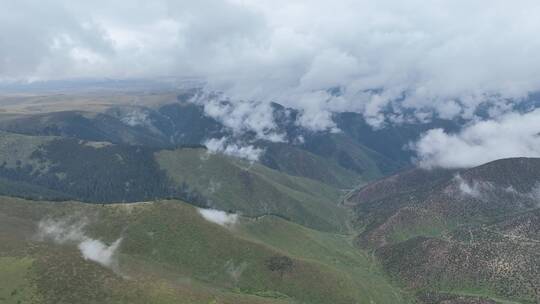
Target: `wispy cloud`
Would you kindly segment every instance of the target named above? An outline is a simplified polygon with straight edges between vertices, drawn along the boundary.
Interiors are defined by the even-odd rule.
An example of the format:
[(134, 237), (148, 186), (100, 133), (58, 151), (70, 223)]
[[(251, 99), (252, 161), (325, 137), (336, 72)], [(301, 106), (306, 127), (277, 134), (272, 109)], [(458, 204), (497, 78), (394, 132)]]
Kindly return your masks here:
[(495, 186), (488, 182), (474, 180), (468, 181), (463, 178), (459, 173), (453, 178), (453, 186), (457, 188), (460, 194), (466, 197), (470, 197), (482, 200), (483, 199), (487, 198), (487, 194), (495, 190)]
[(91, 238), (84, 233), (84, 228), (88, 225), (88, 220), (84, 218), (73, 217), (62, 219), (43, 219), (38, 224), (38, 238), (42, 240), (50, 240), (59, 244), (72, 243), (77, 244), (83, 258), (96, 262), (106, 267), (110, 267), (114, 266), (115, 260), (115, 255), (121, 243), (122, 238), (116, 239), (112, 244), (108, 245), (99, 240)]
[(264, 151), (264, 149), (258, 148), (252, 145), (242, 145), (234, 142), (230, 142), (228, 138), (224, 137), (219, 139), (211, 139), (204, 142), (204, 144), (207, 148), (209, 153), (223, 153), (223, 154), (248, 160), (252, 162), (257, 161)]

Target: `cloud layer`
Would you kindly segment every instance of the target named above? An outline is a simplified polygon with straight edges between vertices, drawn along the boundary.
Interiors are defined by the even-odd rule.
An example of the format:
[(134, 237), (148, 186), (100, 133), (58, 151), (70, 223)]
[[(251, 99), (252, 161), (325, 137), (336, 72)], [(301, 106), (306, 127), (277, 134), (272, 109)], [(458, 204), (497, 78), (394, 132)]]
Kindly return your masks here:
[(493, 120), (481, 121), (471, 124), (456, 134), (449, 134), (440, 129), (431, 130), (424, 134), (418, 142), (414, 143), (411, 147), (417, 152), (419, 165), (428, 168), (434, 167), (453, 168), (463, 168), (476, 166), (491, 161), (503, 158), (518, 157), (540, 157), (540, 109), (523, 114), (510, 113)]
[[(540, 41), (537, 37), (540, 9), (539, 1), (527, 0), (511, 3), (501, 0), (488, 1), (442, 0), (435, 1), (357, 0), (324, 1), (320, 0), (219, 0), (179, 1), (168, 0), (148, 1), (132, 0), (80, 2), (61, 0), (24, 0), (18, 1), (0, 0), (0, 79), (40, 79), (82, 77), (118, 77), (192, 76), (206, 79), (211, 89), (224, 91), (234, 99), (269, 101), (278, 101), (303, 111), (300, 122), (319, 130), (333, 127), (329, 112), (352, 111), (363, 113), (373, 125), (380, 125), (388, 118), (382, 114), (387, 107), (415, 109), (418, 116), (424, 117), (426, 111), (443, 117), (468, 116), (484, 101), (503, 106), (508, 98), (519, 99), (540, 88)], [(393, 119), (402, 120), (401, 111)], [(330, 88), (340, 88), (336, 95)]]

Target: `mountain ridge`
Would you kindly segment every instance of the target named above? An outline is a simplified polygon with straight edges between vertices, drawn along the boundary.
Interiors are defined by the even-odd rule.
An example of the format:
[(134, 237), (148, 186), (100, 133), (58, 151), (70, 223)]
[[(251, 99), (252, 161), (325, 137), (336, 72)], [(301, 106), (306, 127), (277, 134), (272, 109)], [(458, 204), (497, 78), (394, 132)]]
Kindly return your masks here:
[[(474, 168), (450, 170), (439, 169), (428, 171), (424, 169), (415, 168), (380, 180), (356, 191), (348, 197), (347, 205), (354, 209), (356, 227), (360, 232), (356, 240), (360, 247), (374, 249), (384, 268), (396, 280), (422, 297), (422, 292), (426, 290), (433, 292), (427, 298), (436, 299), (438, 294), (452, 293), (464, 295), (471, 294), (494, 299), (501, 298), (526, 303), (534, 303), (540, 299), (539, 281), (540, 273), (540, 240), (537, 233), (540, 229), (540, 222), (537, 217), (540, 209), (540, 198), (538, 190), (540, 183), (540, 158), (509, 158), (490, 162)], [(462, 303), (457, 298), (448, 303)]]

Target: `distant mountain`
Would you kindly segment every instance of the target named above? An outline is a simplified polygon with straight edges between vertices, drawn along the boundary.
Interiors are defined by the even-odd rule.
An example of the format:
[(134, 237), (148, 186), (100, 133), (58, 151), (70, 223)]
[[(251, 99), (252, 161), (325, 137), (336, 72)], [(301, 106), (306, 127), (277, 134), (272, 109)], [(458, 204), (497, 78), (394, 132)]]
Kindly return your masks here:
[(0, 81), (0, 88), (3, 92), (24, 93), (34, 92), (39, 93), (70, 92), (81, 92), (104, 91), (118, 92), (135, 91), (150, 91), (177, 90), (182, 87), (196, 87), (205, 84), (202, 80), (194, 78), (158, 77), (154, 79), (123, 79), (101, 78), (75, 78), (62, 80), (24, 81)]
[[(293, 175), (311, 178), (342, 188), (351, 188), (362, 182), (367, 182), (393, 172), (410, 164), (412, 153), (405, 148), (408, 143), (417, 139), (423, 132), (432, 127), (457, 128), (456, 123), (451, 121), (437, 121), (427, 124), (408, 124), (376, 130), (367, 124), (360, 114), (352, 113), (335, 114), (334, 119), (337, 125), (343, 131), (338, 133), (324, 132), (314, 132), (299, 126), (296, 122), (299, 112), (276, 103), (272, 104), (277, 131), (285, 136), (287, 143), (276, 143), (259, 139), (249, 131), (241, 135), (235, 134), (214, 118), (207, 116), (202, 106), (188, 101), (194, 93), (189, 90), (178, 96), (178, 102), (143, 106), (112, 103), (103, 110), (95, 111), (70, 110), (46, 112), (46, 108), (39, 114), (6, 113), (0, 116), (0, 130), (28, 135), (69, 137), (89, 141), (101, 141), (154, 148), (174, 148), (180, 146), (196, 146), (204, 144), (209, 139), (231, 138), (241, 144), (250, 144), (264, 150), (259, 162), (269, 167)], [(327, 174), (327, 168), (332, 168), (332, 172), (341, 172)], [(317, 162), (318, 166), (308, 165), (309, 162)]]
[[(414, 155), (413, 151), (407, 149), (407, 145), (418, 140), (421, 134), (431, 129), (437, 128), (441, 128), (448, 132), (458, 131), (465, 122), (457, 120), (446, 120), (436, 118), (428, 122), (421, 123), (407, 122), (396, 124), (389, 124), (379, 128), (375, 128), (367, 123), (363, 116), (356, 113), (345, 112), (334, 114), (334, 120), (338, 128), (344, 132), (347, 136), (373, 151), (376, 151), (387, 159), (391, 160), (401, 168), (410, 164), (411, 159)], [(391, 173), (394, 168), (390, 168), (384, 172)]]
[(344, 202), (354, 209), (356, 227), (361, 232), (356, 241), (363, 247), (374, 248), (387, 271), (410, 288), (420, 291), (428, 289), (438, 292), (512, 299), (530, 304), (540, 300), (540, 159), (516, 158), (500, 160), (467, 170), (431, 170), (413, 169), (377, 181), (351, 194)]
[[(70, 138), (46, 136), (30, 136), (0, 132), (0, 177), (13, 183), (17, 182), (23, 185), (31, 185), (37, 189), (49, 189), (47, 193), (39, 193), (38, 198), (42, 195), (47, 198), (54, 199), (77, 198), (81, 200), (100, 203), (146, 200), (159, 197), (164, 198), (179, 195), (179, 192), (154, 160), (153, 154), (156, 149), (122, 145), (116, 145), (105, 142), (91, 142)], [(59, 198), (51, 197), (50, 190), (54, 193), (62, 193)], [(34, 192), (29, 192), (24, 196), (36, 198)], [(11, 187), (10, 191), (17, 190)]]
[(220, 124), (211, 118), (205, 116), (200, 107), (192, 104), (176, 104), (160, 106), (156, 109), (139, 106), (122, 106), (110, 107), (102, 112), (76, 111), (72, 110), (55, 112), (48, 112), (36, 114), (17, 114), (0, 116), (0, 129), (9, 132), (31, 135), (40, 135), (70, 137), (84, 140), (97, 141), (107, 141), (112, 143), (154, 147), (172, 147), (180, 145), (199, 145), (206, 139), (225, 135)]

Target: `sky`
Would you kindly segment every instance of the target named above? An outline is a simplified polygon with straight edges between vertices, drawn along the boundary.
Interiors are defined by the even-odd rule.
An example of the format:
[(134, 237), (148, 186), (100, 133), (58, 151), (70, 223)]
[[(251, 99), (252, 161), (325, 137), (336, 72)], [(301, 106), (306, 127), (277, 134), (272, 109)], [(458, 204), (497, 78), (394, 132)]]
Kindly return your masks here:
[[(348, 111), (361, 113), (375, 129), (411, 119), (403, 113), (413, 113), (413, 119), (421, 121), (436, 117), (448, 119), (459, 117), (475, 121), (474, 111), (481, 105), (489, 107), (489, 118), (495, 123), (505, 123), (500, 118), (512, 114), (512, 107), (532, 93), (540, 91), (540, 17), (540, 2), (532, 0), (505, 1), (501, 0), (434, 0), (430, 1), (366, 0), (153, 0), (111, 0), (79, 1), (57, 0), (0, 0), (0, 81), (27, 81), (89, 77), (131, 78), (194, 77), (204, 79), (210, 89), (223, 92), (233, 100), (239, 100), (238, 105), (245, 115), (246, 101), (257, 101), (255, 117), (264, 117), (268, 102), (273, 101), (301, 110), (300, 124), (316, 131), (335, 130), (330, 113)], [(433, 138), (449, 135), (434, 131), (425, 135), (423, 143), (437, 143)], [(331, 94), (331, 88), (339, 88), (339, 94)], [(242, 116), (247, 123), (254, 120)], [(257, 128), (269, 127), (259, 123)], [(388, 107), (394, 110), (388, 116)]]

